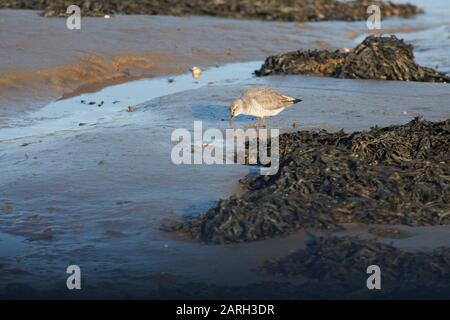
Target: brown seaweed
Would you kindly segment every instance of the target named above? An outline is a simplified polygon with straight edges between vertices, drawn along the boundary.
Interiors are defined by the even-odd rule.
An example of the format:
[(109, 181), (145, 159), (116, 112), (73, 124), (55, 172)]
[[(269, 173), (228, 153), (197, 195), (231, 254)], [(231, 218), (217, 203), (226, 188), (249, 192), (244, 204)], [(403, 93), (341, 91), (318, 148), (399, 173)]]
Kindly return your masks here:
[(363, 291), (368, 276), (366, 268), (374, 264), (380, 268), (382, 277), (382, 288), (384, 294), (390, 293), (407, 292), (413, 293), (421, 286), (427, 286), (433, 290), (444, 289), (449, 290), (450, 272), (450, 248), (439, 248), (429, 252), (416, 251), (412, 252), (401, 250), (390, 245), (379, 243), (372, 240), (363, 240), (351, 237), (340, 238), (332, 237), (315, 239), (309, 243), (306, 249), (300, 250), (280, 259), (272, 261), (266, 261), (259, 271), (264, 274), (269, 274), (278, 277), (291, 277), (299, 275), (320, 281), (327, 282), (330, 287), (339, 287), (346, 288), (347, 294), (358, 288)]
[(280, 135), (280, 168), (275, 176), (248, 176), (240, 182), (247, 190), (244, 194), (221, 200), (204, 214), (172, 225), (170, 229), (179, 231), (194, 239), (214, 243), (226, 243), (259, 240), (284, 234), (298, 229), (321, 230), (340, 230), (340, 224), (353, 222), (369, 224), (400, 224), (414, 226), (450, 224), (449, 184), (450, 180), (449, 148), (450, 144), (450, 119), (442, 122), (430, 122), (417, 118), (405, 125), (393, 126), (349, 134), (342, 131), (331, 133), (324, 130), (317, 132), (302, 131)]
[(337, 51), (331, 52), (327, 50), (301, 51), (294, 51), (268, 57), (260, 69), (255, 71), (256, 76), (264, 76), (274, 74), (297, 74), (326, 76), (339, 78), (414, 81), (427, 82), (450, 82), (450, 77), (431, 68), (421, 66), (415, 63), (412, 45), (408, 44), (394, 36), (385, 37), (372, 35), (367, 37), (362, 43), (348, 53)]
[(205, 15), (235, 18), (287, 21), (313, 21), (332, 20), (359, 21), (367, 19), (366, 7), (374, 4), (379, 5), (384, 17), (396, 16), (407, 17), (424, 12), (412, 4), (395, 4), (391, 2), (360, 0), (348, 2), (342, 2), (334, 0), (205, 0), (188, 0), (184, 1), (172, 0), (110, 0), (106, 1), (84, 0), (2, 0), (0, 4), (0, 8), (35, 9), (44, 11), (44, 15), (48, 17), (67, 15), (66, 10), (69, 5), (75, 4), (80, 6), (83, 16), (102, 16), (106, 14), (153, 14), (182, 16), (187, 15)]
[[(203, 283), (192, 283), (164, 286), (150, 295), (155, 298), (188, 299), (312, 299), (323, 298), (354, 299), (419, 298), (448, 298), (450, 291), (450, 248), (438, 248), (430, 252), (418, 251), (404, 251), (389, 245), (376, 242), (372, 240), (364, 240), (353, 237), (347, 237), (341, 238), (332, 237), (328, 238), (316, 238), (309, 242), (306, 248), (294, 252), (282, 258), (267, 261), (258, 269), (258, 273), (268, 280), (243, 286), (232, 286)], [(381, 290), (368, 290), (366, 283), (369, 275), (366, 268), (372, 265), (377, 265), (381, 272)], [(294, 281), (301, 279), (301, 283)]]

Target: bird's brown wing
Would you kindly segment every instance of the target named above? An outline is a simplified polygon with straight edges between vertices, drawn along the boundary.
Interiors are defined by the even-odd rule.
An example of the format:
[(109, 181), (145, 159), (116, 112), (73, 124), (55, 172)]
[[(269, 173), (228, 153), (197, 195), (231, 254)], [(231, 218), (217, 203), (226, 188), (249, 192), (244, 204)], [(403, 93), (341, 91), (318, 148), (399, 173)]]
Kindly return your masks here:
[(292, 104), (293, 98), (278, 93), (271, 89), (267, 88), (262, 88), (256, 87), (247, 91), (242, 95), (241, 99), (248, 101), (254, 100), (261, 106), (265, 109), (268, 110), (278, 109)]

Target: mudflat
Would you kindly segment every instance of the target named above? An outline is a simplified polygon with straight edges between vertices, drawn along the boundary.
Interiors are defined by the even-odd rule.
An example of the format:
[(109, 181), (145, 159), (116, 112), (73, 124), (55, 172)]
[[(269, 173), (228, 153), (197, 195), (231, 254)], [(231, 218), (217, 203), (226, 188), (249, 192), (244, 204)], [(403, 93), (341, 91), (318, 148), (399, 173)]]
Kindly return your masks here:
[[(369, 34), (363, 21), (281, 22), (204, 17), (134, 16), (83, 18), (81, 32), (65, 29), (65, 18), (44, 18), (36, 11), (0, 10), (1, 53), (7, 63), (1, 64), (0, 139), (0, 296), (8, 298), (71, 298), (74, 294), (65, 287), (67, 264), (76, 263), (82, 267), (84, 287), (77, 298), (290, 298), (379, 297), (361, 287), (361, 276), (368, 276), (361, 266), (379, 260), (389, 282), (389, 297), (445, 296), (449, 288), (435, 283), (448, 278), (448, 248), (448, 150), (449, 88), (447, 83), (353, 79), (284, 74), (257, 77), (253, 74), (266, 57), (296, 50), (356, 48)], [(252, 86), (266, 86), (287, 95), (302, 98), (304, 103), (286, 110), (268, 121), (270, 126), (281, 130), (284, 162), (279, 175), (269, 182), (251, 178), (255, 168), (244, 165), (175, 165), (171, 160), (171, 133), (180, 127), (192, 132), (194, 121), (202, 121), (203, 129), (228, 129), (230, 101)], [(383, 20), (383, 26), (414, 46), (416, 64), (449, 74), (447, 1), (414, 1), (426, 9), (426, 13), (406, 19)], [(167, 220), (199, 221), (220, 204), (226, 204), (219, 210), (231, 210), (242, 229), (256, 227), (244, 237), (230, 229), (220, 233), (221, 224), (205, 225), (205, 234), (190, 228), (193, 238), (160, 229)], [(282, 195), (291, 192), (288, 204), (299, 205), (310, 228), (302, 229)], [(271, 209), (283, 217), (271, 223), (269, 232), (253, 232)], [(256, 219), (249, 222), (240, 205), (253, 195), (255, 199), (247, 212)], [(254, 124), (253, 117), (237, 117), (235, 126), (241, 129)], [(325, 290), (331, 277), (349, 280), (347, 286), (332, 281), (334, 292)], [(188, 71), (193, 64), (204, 70), (197, 80)], [(423, 273), (431, 282), (422, 292), (419, 278)], [(204, 142), (193, 140), (191, 152), (200, 152)], [(404, 292), (394, 283), (400, 275), (406, 285)], [(310, 206), (310, 211), (293, 198), (296, 194)], [(273, 191), (279, 195), (273, 202), (263, 196)], [(241, 200), (237, 207), (230, 206), (229, 199)], [(306, 265), (314, 270), (302, 276)], [(251, 209), (261, 209), (262, 215), (254, 214)], [(348, 278), (340, 277), (350, 268)]]

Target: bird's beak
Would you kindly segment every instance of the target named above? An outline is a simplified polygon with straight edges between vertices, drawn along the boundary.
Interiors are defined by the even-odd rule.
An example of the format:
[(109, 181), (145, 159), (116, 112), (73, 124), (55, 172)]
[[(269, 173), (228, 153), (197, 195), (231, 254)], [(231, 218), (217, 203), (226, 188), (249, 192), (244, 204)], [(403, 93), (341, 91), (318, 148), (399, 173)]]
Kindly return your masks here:
[(231, 114), (230, 121), (230, 126), (233, 126), (234, 122), (234, 118), (235, 118), (233, 114)]

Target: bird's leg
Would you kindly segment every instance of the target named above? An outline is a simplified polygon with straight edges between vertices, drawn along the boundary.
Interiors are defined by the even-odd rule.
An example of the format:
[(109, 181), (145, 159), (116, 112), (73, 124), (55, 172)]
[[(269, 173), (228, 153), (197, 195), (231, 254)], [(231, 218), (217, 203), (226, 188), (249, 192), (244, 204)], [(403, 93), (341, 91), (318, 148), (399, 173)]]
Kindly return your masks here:
[(260, 119), (262, 118), (258, 117), (256, 119), (256, 126), (255, 124), (256, 128), (259, 128), (261, 120)]
[(262, 117), (263, 127), (266, 128), (267, 126), (267, 119), (264, 117)]

